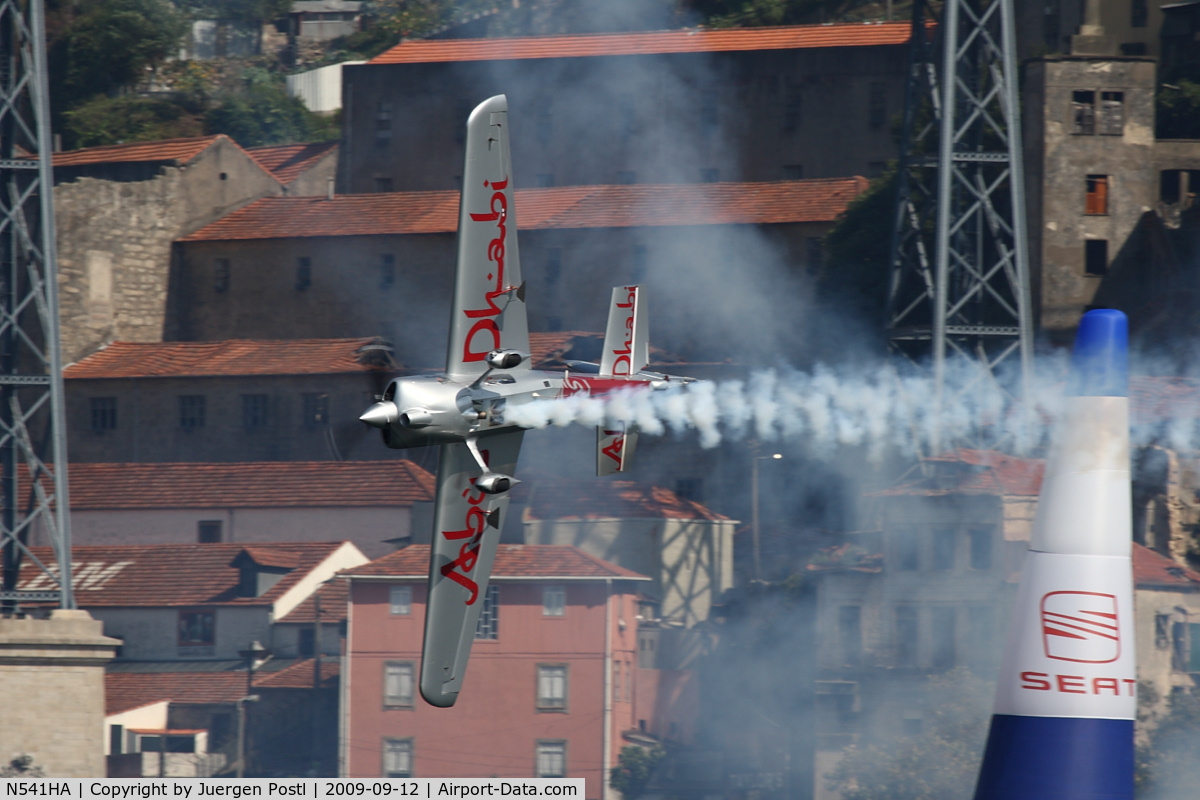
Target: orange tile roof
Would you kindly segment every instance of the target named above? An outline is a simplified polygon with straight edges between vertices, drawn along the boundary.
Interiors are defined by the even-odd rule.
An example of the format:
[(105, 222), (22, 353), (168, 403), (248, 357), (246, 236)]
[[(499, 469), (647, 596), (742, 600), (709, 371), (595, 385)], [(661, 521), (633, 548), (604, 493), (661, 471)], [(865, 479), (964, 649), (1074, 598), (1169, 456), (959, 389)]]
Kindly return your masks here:
[(528, 500), (527, 513), (531, 519), (545, 520), (566, 519), (676, 519), (722, 521), (730, 519), (713, 511), (699, 503), (681, 498), (669, 489), (641, 484), (630, 480), (569, 479), (545, 476), (531, 476), (526, 480)]
[[(834, 221), (869, 184), (863, 177), (790, 181), (700, 184), (620, 185), (517, 189), (515, 202), (519, 229), (523, 230), (736, 224), (769, 224)], [(196, 231), (179, 241), (224, 241), (308, 237), (450, 233), (456, 231), (459, 206), (459, 191), (431, 191), (340, 195), (331, 200), (321, 197), (265, 197)]]
[(562, 358), (571, 352), (574, 345), (574, 341), (579, 338), (594, 339), (599, 347), (602, 343), (603, 334), (594, 332), (570, 331), (560, 332), (530, 332), (531, 362), (540, 368), (549, 363), (560, 363)]
[(281, 623), (312, 625), (315, 621), (315, 605), (314, 598), (319, 596), (321, 604), (321, 620), (323, 624), (340, 624), (346, 617), (347, 595), (347, 582), (340, 580), (330, 580), (325, 583), (314, 593), (277, 621)]
[[(493, 567), (492, 578), (496, 580), (541, 578), (554, 579), (605, 579), (650, 580), (644, 576), (590, 555), (572, 546), (500, 544)], [(411, 545), (370, 563), (339, 573), (353, 578), (360, 577), (427, 578), (429, 570), (430, 545)]]
[(971, 494), (987, 494), (1036, 497), (1039, 493), (1045, 467), (1045, 460), (1019, 458), (996, 451), (960, 448), (939, 456), (924, 459), (925, 463), (955, 465), (960, 468), (949, 476), (940, 473), (933, 477), (920, 476), (879, 492), (872, 492), (872, 496)]
[[(298, 565), (270, 589), (258, 597), (238, 597), (240, 571), (231, 564), (245, 548), (237, 543), (200, 544), (76, 546), (72, 548), (72, 582), (77, 603), (82, 608), (119, 607), (171, 607), (224, 605), (269, 606), (345, 543), (333, 541), (297, 543), (262, 543), (254, 546), (294, 554)], [(23, 570), (18, 588), (24, 590), (46, 590), (54, 588), (51, 580), (37, 569)], [(49, 547), (30, 548), (43, 563), (54, 564), (54, 557)]]
[(167, 342), (157, 343), (115, 342), (64, 369), (64, 380), (89, 379), (326, 374), (340, 374), (397, 369), (396, 363), (384, 365), (388, 346), (379, 339), (356, 338), (351, 339), (269, 340), (229, 340), (210, 342)]
[(169, 672), (137, 673), (129, 672), (107, 673), (105, 677), (105, 714), (110, 715), (162, 701), (185, 704), (233, 704), (246, 694), (246, 675), (244, 671), (227, 671), (223, 672)]
[[(310, 658), (302, 660), (281, 670), (256, 674), (253, 684), (255, 688), (292, 689), (313, 689), (314, 660)], [(328, 688), (334, 684), (340, 673), (339, 660), (337, 656), (323, 657), (321, 662), (320, 681), (321, 688)]]
[(186, 164), (220, 139), (233, 140), (223, 134), (207, 136), (102, 146), (53, 153), (53, 167), (85, 165), (89, 164), (169, 161), (179, 165)]
[(1200, 592), (1200, 572), (1184, 567), (1151, 549), (1134, 542), (1132, 555), (1133, 573), (1135, 586), (1139, 588), (1171, 590), (1183, 592)]
[(901, 45), (909, 41), (911, 26), (909, 22), (892, 22), (722, 29), (718, 30), (692, 29), (647, 32), (594, 34), (489, 39), (423, 40), (403, 42), (371, 60), (369, 64), (389, 64), (526, 59), (696, 52), (709, 52)]
[[(74, 463), (69, 466), (70, 503), (73, 510), (128, 510), (229, 508), (410, 507), (414, 503), (434, 500), (435, 476), (410, 460), (397, 459), (376, 461), (262, 462), (219, 463)], [(254, 543), (246, 548), (274, 547)]]
[(256, 147), (246, 148), (248, 153), (283, 184), (290, 183), (332, 150), (337, 150), (338, 142), (330, 142)]

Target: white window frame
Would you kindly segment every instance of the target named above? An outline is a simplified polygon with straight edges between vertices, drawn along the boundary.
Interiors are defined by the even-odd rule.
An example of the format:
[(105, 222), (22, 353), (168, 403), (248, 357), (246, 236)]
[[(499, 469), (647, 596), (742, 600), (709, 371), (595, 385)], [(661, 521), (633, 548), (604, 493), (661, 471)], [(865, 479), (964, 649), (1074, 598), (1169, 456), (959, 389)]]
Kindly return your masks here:
[(411, 585), (391, 585), (389, 588), (389, 613), (394, 616), (405, 615), (411, 615), (412, 593), (412, 589)]
[[(565, 778), (567, 774), (567, 740), (537, 740), (535, 754), (535, 772), (537, 778)], [(558, 769), (554, 769), (556, 765)]]
[(382, 777), (389, 778), (413, 778), (414, 746), (414, 740), (410, 738), (388, 738), (383, 739), (381, 748), (382, 768)]
[(495, 585), (489, 585), (482, 599), (483, 604), (477, 625), (475, 635), (475, 640), (486, 640), (493, 641), (498, 639), (499, 595), (499, 587)]
[(537, 664), (536, 705), (538, 711), (561, 712), (568, 712), (569, 682), (569, 675), (568, 664)]
[(383, 704), (385, 708), (412, 708), (414, 704), (415, 669), (412, 661), (386, 661), (384, 665), (383, 684)]
[(548, 585), (543, 587), (543, 616), (548, 617), (565, 617), (566, 595), (565, 587), (561, 585)]

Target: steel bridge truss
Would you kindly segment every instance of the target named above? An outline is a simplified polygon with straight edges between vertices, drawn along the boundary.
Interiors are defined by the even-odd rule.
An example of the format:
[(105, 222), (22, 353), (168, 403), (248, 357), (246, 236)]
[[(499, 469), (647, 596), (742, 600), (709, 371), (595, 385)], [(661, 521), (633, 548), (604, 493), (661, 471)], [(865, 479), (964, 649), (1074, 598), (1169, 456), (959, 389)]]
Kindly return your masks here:
[[(0, 557), (0, 615), (12, 615), (24, 602), (55, 603), (64, 608), (73, 608), (63, 382), (60, 353), (51, 146), (43, 0), (0, 0)], [(40, 539), (51, 546), (54, 559), (38, 559), (29, 546)], [(19, 585), (22, 561), (34, 566), (40, 578)]]
[[(1032, 371), (1033, 335), (1012, 0), (945, 0), (942, 20), (935, 25), (941, 52), (940, 71), (928, 33), (933, 28), (922, 0), (914, 2), (912, 46), (897, 179), (898, 195), (891, 247), (887, 326), (890, 346), (920, 368), (932, 370), (938, 416), (943, 404), (957, 402), (964, 393), (1006, 391), (1026, 396)], [(953, 394), (946, 394), (947, 361), (956, 360), (972, 365), (967, 380), (955, 383)], [(1013, 368), (1018, 381), (1000, 379)]]

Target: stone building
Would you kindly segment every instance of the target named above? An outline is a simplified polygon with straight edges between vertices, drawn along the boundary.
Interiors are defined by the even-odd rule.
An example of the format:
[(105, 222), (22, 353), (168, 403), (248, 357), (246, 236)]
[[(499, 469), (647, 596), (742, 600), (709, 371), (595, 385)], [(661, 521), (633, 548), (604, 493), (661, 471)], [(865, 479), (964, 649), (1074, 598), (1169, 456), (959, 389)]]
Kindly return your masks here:
[[(612, 285), (640, 281), (649, 287), (654, 343), (692, 361), (711, 362), (784, 347), (774, 336), (800, 332), (791, 317), (806, 305), (799, 287), (820, 265), (820, 239), (867, 183), (863, 178), (695, 185), (593, 186), (516, 190), (516, 213), (521, 236), (522, 276), (527, 282), (531, 331), (603, 330)], [(266, 198), (180, 239), (171, 281), (167, 338), (184, 342), (251, 337), (272, 339), (382, 335), (395, 344), (399, 360), (415, 368), (443, 366), (454, 272), (458, 192), (440, 191), (335, 196), (330, 198)], [(788, 323), (759, 336), (760, 326), (773, 315), (772, 301), (786, 306)], [(761, 313), (745, 313), (751, 302)]]
[(491, 39), (405, 41), (363, 65), (343, 68), (343, 132), (339, 192), (453, 189), (461, 172), (464, 123), (472, 107), (493, 94), (507, 94), (511, 111), (513, 160), (529, 177), (518, 185), (551, 186), (718, 181), (761, 181), (877, 174), (897, 154), (890, 121), (902, 108), (911, 25), (905, 22), (707, 30), (703, 29)]
[(283, 193), (280, 181), (230, 138), (215, 136), (91, 148), (57, 153), (53, 155), (60, 283), (60, 313), (64, 364), (75, 360), (114, 340), (162, 341), (172, 242), (259, 197)]

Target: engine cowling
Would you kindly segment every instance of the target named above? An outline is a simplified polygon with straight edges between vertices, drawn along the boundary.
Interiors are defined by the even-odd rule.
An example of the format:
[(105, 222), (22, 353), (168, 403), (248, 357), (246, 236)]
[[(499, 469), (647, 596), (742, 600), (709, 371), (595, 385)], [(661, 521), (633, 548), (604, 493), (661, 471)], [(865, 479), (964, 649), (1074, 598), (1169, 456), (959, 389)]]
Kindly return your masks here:
[(397, 420), (400, 425), (404, 427), (415, 428), (425, 427), (433, 424), (434, 420), (432, 413), (428, 410), (423, 408), (411, 408), (400, 413)]
[(520, 482), (520, 481), (510, 476), (498, 473), (487, 473), (476, 480), (475, 487), (487, 494), (500, 494), (509, 490)]
[(485, 358), (486, 363), (491, 367), (495, 369), (511, 369), (516, 367), (523, 363), (528, 356), (516, 350), (506, 349), (496, 349), (488, 353)]

